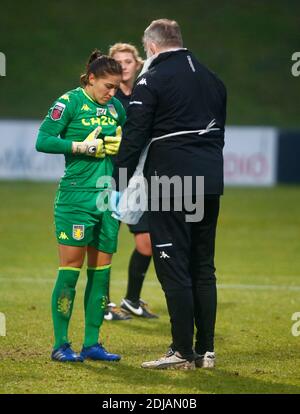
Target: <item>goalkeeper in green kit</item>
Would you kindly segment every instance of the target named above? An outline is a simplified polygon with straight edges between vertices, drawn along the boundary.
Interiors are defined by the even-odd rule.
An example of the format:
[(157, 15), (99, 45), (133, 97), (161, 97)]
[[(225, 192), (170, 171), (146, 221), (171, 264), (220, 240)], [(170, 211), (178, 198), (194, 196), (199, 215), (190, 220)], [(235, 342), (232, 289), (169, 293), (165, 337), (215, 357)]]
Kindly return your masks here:
[[(99, 341), (99, 332), (104, 316), (106, 305), (112, 255), (116, 251), (119, 222), (112, 217), (110, 210), (100, 211), (97, 207), (97, 198), (106, 189), (96, 185), (99, 178), (112, 175), (113, 165), (111, 157), (118, 152), (121, 139), (121, 128), (125, 121), (125, 111), (122, 105), (114, 96), (119, 86), (122, 75), (122, 68), (115, 60), (95, 50), (90, 56), (85, 73), (80, 79), (82, 86), (63, 94), (50, 109), (40, 128), (36, 144), (37, 151), (56, 154), (64, 154), (66, 163), (65, 173), (60, 182), (55, 201), (54, 211), (56, 233), (60, 260), (57, 279), (52, 296), (52, 313), (55, 341), (51, 358), (63, 362), (81, 362), (85, 359), (112, 361), (119, 361), (121, 356), (107, 352)], [(76, 285), (86, 254), (87, 256), (87, 281), (84, 298), (85, 322), (84, 343), (80, 354), (73, 352), (68, 337), (68, 328), (74, 303)]]

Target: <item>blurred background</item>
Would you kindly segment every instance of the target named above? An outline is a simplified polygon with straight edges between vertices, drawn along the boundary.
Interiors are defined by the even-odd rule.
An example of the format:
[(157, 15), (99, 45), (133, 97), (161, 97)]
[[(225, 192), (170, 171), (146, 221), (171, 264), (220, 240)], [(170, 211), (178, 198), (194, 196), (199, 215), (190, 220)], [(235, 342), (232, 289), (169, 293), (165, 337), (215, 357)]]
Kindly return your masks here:
[(0, 29), (0, 51), (6, 54), (7, 62), (7, 76), (0, 79), (1, 94), (0, 113), (1, 118), (39, 119), (43, 117), (52, 101), (64, 91), (77, 87), (79, 76), (92, 49), (96, 47), (105, 52), (111, 44), (119, 41), (132, 42), (143, 52), (141, 45), (141, 37), (146, 26), (155, 18), (166, 17), (177, 20), (181, 25), (185, 46), (195, 53), (199, 59), (223, 79), (228, 89), (229, 100), (228, 111), (228, 125), (268, 125), (282, 127), (299, 127), (299, 105), (300, 79), (291, 75), (291, 56), (296, 51), (300, 51), (300, 5), (298, 0), (279, 1), (255, 0), (215, 0), (207, 1), (195, 0), (179, 1), (151, 0), (137, 1), (131, 0), (110, 2), (98, 0), (83, 2), (78, 0), (42, 2), (34, 0), (26, 3), (19, 0), (12, 3), (6, 2), (1, 6)]
[[(228, 126), (257, 126), (270, 128), (228, 130), (227, 145), (225, 149), (225, 175), (227, 184), (272, 185), (277, 182), (300, 182), (300, 173), (298, 167), (300, 119), (299, 114), (300, 76), (292, 76), (292, 66), (297, 64), (292, 58), (293, 54), (300, 51), (300, 3), (296, 0), (281, 1), (253, 0), (207, 1), (191, 0), (183, 1), (147, 0), (140, 2), (131, 0), (110, 2), (91, 0), (87, 3), (78, 0), (42, 2), (34, 0), (26, 3), (19, 1), (2, 5), (0, 19), (0, 51), (6, 56), (6, 76), (0, 76), (0, 138), (4, 146), (0, 156), (0, 178), (58, 179), (63, 169), (62, 157), (51, 157), (33, 153), (33, 144), (38, 126), (53, 101), (64, 92), (77, 87), (87, 59), (92, 49), (98, 47), (105, 53), (111, 44), (121, 41), (134, 43), (143, 54), (141, 39), (145, 27), (155, 18), (167, 17), (178, 20), (181, 26), (185, 44), (201, 61), (222, 78), (228, 88)], [(300, 75), (300, 64), (295, 68), (296, 74)], [(3, 142), (8, 134), (10, 142)]]
[[(300, 287), (300, 213), (300, 65), (292, 56), (300, 60), (300, 0), (205, 0), (78, 1), (16, 1), (0, 3), (0, 121), (0, 311), (7, 316), (7, 336), (0, 339), (0, 392), (101, 392), (150, 393), (227, 392), (300, 393), (300, 368), (299, 335), (291, 335), (292, 315), (300, 311), (299, 295)], [(161, 317), (154, 324), (136, 319), (128, 324), (104, 323), (103, 332), (104, 342), (113, 350), (125, 355), (119, 367), (86, 366), (81, 369), (79, 378), (77, 369), (61, 369), (48, 361), (51, 347), (52, 332), (49, 302), (57, 268), (57, 255), (53, 224), (53, 203), (58, 179), (63, 173), (64, 157), (37, 153), (34, 147), (39, 125), (55, 99), (67, 91), (77, 87), (88, 56), (95, 47), (105, 52), (114, 42), (130, 42), (137, 46), (144, 57), (141, 40), (144, 29), (154, 19), (163, 17), (176, 19), (181, 25), (185, 46), (224, 81), (228, 91), (228, 114), (224, 153), (225, 163), (225, 195), (222, 200), (216, 247), (216, 260), (219, 294), (216, 346), (221, 368), (213, 373), (198, 372), (188, 378), (183, 374), (144, 373), (137, 367), (144, 357), (157, 357), (169, 344), (169, 324), (163, 295), (152, 265), (141, 295)], [(111, 300), (118, 303), (125, 294), (128, 260), (133, 248), (133, 239), (126, 226), (121, 225), (119, 251), (113, 261)], [(74, 310), (74, 347), (79, 349), (83, 326), (82, 299), (85, 278), (82, 274)]]

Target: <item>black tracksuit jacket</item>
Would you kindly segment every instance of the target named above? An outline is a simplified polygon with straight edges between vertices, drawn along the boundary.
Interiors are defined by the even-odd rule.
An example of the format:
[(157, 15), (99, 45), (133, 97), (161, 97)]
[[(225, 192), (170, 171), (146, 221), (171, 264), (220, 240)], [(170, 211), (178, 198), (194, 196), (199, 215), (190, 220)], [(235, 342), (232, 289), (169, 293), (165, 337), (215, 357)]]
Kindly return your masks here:
[(116, 161), (114, 176), (118, 186), (118, 168), (127, 168), (128, 178), (132, 176), (137, 164), (142, 150), (152, 138), (161, 136), (166, 134), (203, 129), (214, 119), (219, 130), (200, 135), (193, 133), (174, 136), (152, 143), (150, 147), (144, 171), (145, 177), (149, 180), (151, 176), (160, 176), (164, 175), (171, 177), (175, 175), (183, 176), (204, 176), (205, 194), (223, 194), (223, 162), (224, 130), (226, 115), (226, 90), (224, 85), (218, 77), (204, 66), (186, 49), (179, 50), (161, 53), (153, 60), (147, 72), (140, 76), (136, 81), (127, 113), (127, 120), (123, 129), (123, 137)]

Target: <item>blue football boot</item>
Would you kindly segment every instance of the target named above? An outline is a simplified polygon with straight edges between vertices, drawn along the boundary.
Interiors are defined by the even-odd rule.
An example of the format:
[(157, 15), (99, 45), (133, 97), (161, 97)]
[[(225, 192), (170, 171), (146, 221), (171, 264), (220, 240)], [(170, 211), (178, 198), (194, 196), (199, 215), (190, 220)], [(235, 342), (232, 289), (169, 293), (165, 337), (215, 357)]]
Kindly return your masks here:
[(66, 343), (64, 344), (58, 348), (53, 350), (51, 355), (51, 359), (55, 361), (64, 362), (83, 362), (83, 360), (82, 356), (78, 354), (73, 351), (70, 344)]
[(121, 356), (117, 354), (113, 354), (106, 351), (102, 344), (95, 344), (95, 345), (88, 347), (83, 347), (80, 356), (84, 359), (96, 360), (105, 361), (119, 361), (121, 358)]

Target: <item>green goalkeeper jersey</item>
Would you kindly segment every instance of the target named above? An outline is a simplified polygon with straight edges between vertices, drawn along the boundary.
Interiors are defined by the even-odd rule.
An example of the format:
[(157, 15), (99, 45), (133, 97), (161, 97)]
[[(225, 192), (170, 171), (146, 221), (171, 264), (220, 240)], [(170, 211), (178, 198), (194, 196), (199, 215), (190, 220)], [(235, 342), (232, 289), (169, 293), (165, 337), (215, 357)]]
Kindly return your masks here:
[(36, 149), (42, 152), (58, 154), (64, 154), (65, 158), (65, 172), (60, 182), (59, 189), (65, 191), (98, 191), (102, 188), (97, 188), (97, 180), (102, 176), (112, 176), (113, 164), (111, 157), (107, 155), (103, 158), (96, 158), (84, 155), (76, 155), (72, 154), (72, 141), (82, 142), (96, 127), (101, 126), (102, 130), (98, 138), (104, 138), (104, 136), (115, 136), (117, 127), (124, 125), (126, 118), (125, 111), (120, 101), (113, 97), (107, 104), (103, 105), (96, 102), (85, 92), (83, 88), (79, 87), (66, 93), (54, 102), (43, 122), (40, 127), (36, 145)]

